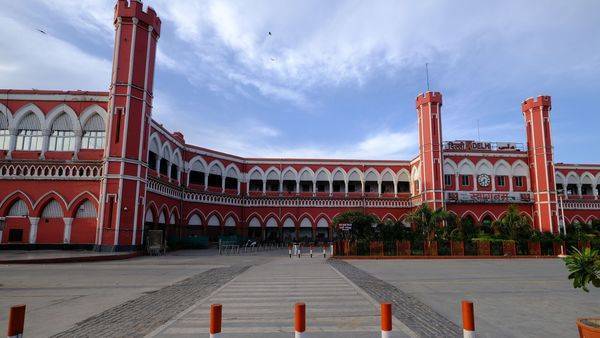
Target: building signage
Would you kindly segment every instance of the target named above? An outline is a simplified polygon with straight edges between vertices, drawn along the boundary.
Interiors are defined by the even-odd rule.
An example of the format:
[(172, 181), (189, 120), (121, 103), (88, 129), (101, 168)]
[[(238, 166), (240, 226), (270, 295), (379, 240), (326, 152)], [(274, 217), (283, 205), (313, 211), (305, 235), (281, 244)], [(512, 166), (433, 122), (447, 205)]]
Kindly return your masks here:
[(338, 223), (338, 228), (343, 231), (350, 231), (352, 227), (352, 224), (350, 223), (340, 223), (339, 225)]
[(517, 144), (508, 142), (479, 142), (471, 140), (459, 140), (457, 141), (450, 141), (445, 143), (444, 149), (452, 151), (511, 151), (518, 150)]
[(527, 193), (489, 192), (446, 192), (446, 200), (449, 202), (474, 203), (526, 203), (531, 202), (531, 195)]

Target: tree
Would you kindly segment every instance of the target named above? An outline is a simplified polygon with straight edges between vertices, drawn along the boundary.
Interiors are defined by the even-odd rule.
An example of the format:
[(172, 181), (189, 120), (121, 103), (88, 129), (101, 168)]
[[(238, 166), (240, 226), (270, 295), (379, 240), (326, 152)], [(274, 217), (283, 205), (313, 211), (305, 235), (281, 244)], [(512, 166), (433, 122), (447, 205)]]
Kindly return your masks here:
[[(333, 221), (333, 225), (338, 233), (338, 237), (342, 238), (360, 240), (371, 240), (376, 236), (376, 232), (373, 226), (378, 224), (379, 220), (375, 215), (365, 214), (361, 211), (348, 211), (334, 217)], [(352, 229), (348, 232), (344, 232), (338, 229), (338, 224), (352, 224)]]
[(507, 211), (501, 219), (493, 222), (492, 226), (496, 235), (499, 235), (511, 240), (516, 240), (529, 237), (531, 233), (531, 226), (528, 217), (521, 214), (515, 205), (510, 205), (507, 210)]
[(589, 248), (585, 248), (584, 250), (580, 251), (574, 248), (575, 252), (564, 259), (566, 265), (570, 273), (568, 278), (573, 280), (573, 288), (582, 288), (585, 292), (589, 292), (588, 286), (590, 283), (596, 287), (600, 287), (600, 256), (597, 250), (593, 250)]
[(407, 221), (415, 225), (415, 231), (420, 233), (429, 242), (433, 240), (435, 233), (436, 228), (445, 220), (449, 218), (449, 213), (442, 209), (432, 210), (427, 204), (423, 204), (407, 216)]

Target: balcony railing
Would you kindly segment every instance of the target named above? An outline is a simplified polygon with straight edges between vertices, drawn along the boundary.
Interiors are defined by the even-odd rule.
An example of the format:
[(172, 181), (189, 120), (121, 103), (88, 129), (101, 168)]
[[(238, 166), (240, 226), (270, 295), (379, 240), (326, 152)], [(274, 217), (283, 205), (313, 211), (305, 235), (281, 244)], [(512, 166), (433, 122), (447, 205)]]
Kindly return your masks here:
[(49, 179), (56, 180), (96, 180), (101, 178), (102, 174), (102, 163), (97, 161), (90, 162), (86, 161), (54, 161), (17, 161), (13, 160), (7, 161), (0, 161), (0, 179), (19, 179), (36, 180), (41, 179), (45, 180)]

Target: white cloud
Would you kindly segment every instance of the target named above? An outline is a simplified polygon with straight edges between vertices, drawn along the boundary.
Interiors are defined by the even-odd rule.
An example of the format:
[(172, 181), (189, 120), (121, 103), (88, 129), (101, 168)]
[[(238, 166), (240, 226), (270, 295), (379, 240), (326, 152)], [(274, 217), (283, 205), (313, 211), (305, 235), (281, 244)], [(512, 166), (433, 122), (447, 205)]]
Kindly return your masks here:
[(110, 61), (85, 53), (77, 47), (50, 34), (43, 34), (30, 27), (22, 24), (13, 19), (0, 16), (0, 51), (0, 70), (0, 83), (9, 84), (11, 88), (62, 89), (107, 90), (110, 81), (111, 65)]

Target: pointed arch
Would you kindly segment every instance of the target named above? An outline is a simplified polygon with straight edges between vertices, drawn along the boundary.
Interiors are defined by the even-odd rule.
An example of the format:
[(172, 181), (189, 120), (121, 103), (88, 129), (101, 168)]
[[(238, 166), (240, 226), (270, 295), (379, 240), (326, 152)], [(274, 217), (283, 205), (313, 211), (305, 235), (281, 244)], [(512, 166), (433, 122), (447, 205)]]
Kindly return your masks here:
[(218, 212), (214, 211), (207, 216), (207, 225), (210, 226), (221, 226), (223, 223), (223, 219), (221, 215)]
[(347, 179), (348, 181), (353, 180), (364, 182), (364, 177), (362, 171), (355, 167), (348, 171)]
[(386, 168), (382, 171), (381, 176), (381, 181), (390, 181), (396, 184), (397, 180), (397, 178), (393, 171), (389, 168)]
[(186, 217), (186, 224), (188, 225), (195, 226), (199, 226), (205, 223), (203, 221), (203, 216), (201, 212), (199, 210), (195, 209), (194, 208)]
[(384, 222), (389, 219), (390, 220), (393, 222), (395, 222), (397, 221), (396, 217), (392, 214), (388, 212), (389, 213), (384, 214), (384, 216), (380, 218)]
[(491, 162), (486, 159), (482, 159), (477, 162), (476, 167), (476, 172), (478, 175), (481, 174), (486, 174), (490, 176), (494, 175), (493, 174), (493, 166)]
[(317, 222), (316, 225), (317, 228), (329, 228), (331, 223), (326, 217), (320, 216), (322, 217), (319, 217)]
[(278, 168), (274, 167), (270, 167), (264, 172), (266, 173), (265, 178), (267, 180), (275, 180), (280, 181), (281, 179), (281, 173)]
[(513, 163), (512, 168), (512, 175), (515, 176), (524, 176), (528, 178), (529, 178), (529, 172), (527, 164), (521, 160), (518, 160)]
[(497, 176), (511, 176), (511, 165), (505, 160), (502, 159), (497, 161), (494, 164), (494, 175)]
[(461, 160), (458, 165), (458, 171), (460, 175), (475, 175), (476, 171), (476, 170), (475, 166), (471, 160), (464, 158), (466, 159)]
[(63, 215), (68, 214), (68, 210), (66, 201), (63, 196), (54, 191), (49, 191), (37, 200), (34, 206), (34, 210), (33, 214), (36, 217), (40, 217), (42, 211), (45, 206), (52, 200), (56, 200), (61, 208)]
[[(147, 205), (146, 209), (145, 220), (146, 223), (156, 223), (158, 220), (158, 209), (154, 201), (150, 201)], [(149, 211), (151, 217), (150, 221), (147, 217)]]
[(48, 129), (51, 129), (55, 120), (64, 114), (69, 118), (71, 125), (72, 131), (81, 131), (81, 125), (74, 110), (66, 104), (63, 103), (56, 106), (51, 110), (50, 110), (46, 116), (46, 125)]
[[(241, 176), (240, 171), (236, 164), (234, 163), (230, 163), (225, 169), (226, 177), (228, 177), (235, 178), (239, 180)], [(235, 176), (230, 176), (230, 175), (234, 175)]]
[(295, 226), (295, 218), (291, 215), (289, 215), (284, 217), (284, 221), (282, 223), (282, 227), (287, 228), (294, 228)]
[(313, 223), (312, 219), (307, 216), (305, 216), (301, 218), (301, 221), (299, 227), (302, 228), (312, 228)]
[(328, 182), (332, 181), (332, 177), (331, 173), (327, 168), (321, 167), (315, 172), (315, 181), (328, 181)]
[(92, 193), (88, 191), (84, 191), (71, 200), (71, 201), (67, 206), (69, 212), (66, 213), (67, 217), (75, 217), (79, 210), (81, 206), (85, 201), (89, 201), (97, 212), (99, 206), (98, 199)]
[(479, 219), (479, 221), (481, 221), (487, 216), (488, 216), (494, 221), (498, 220), (498, 219), (493, 213), (488, 210), (485, 210), (481, 215)]
[(410, 182), (410, 175), (409, 171), (405, 168), (403, 168), (399, 170), (396, 175), (397, 177), (397, 182)]
[(364, 180), (367, 181), (372, 181), (381, 182), (381, 176), (379, 172), (375, 169), (373, 167), (369, 167), (364, 173)]
[(339, 167), (336, 167), (332, 172), (332, 181), (342, 181), (346, 182), (347, 180), (347, 173), (343, 168)]
[(20, 123), (22, 119), (30, 113), (33, 113), (38, 119), (40, 123), (41, 130), (46, 130), (46, 120), (44, 114), (40, 108), (36, 104), (30, 103), (20, 108), (14, 115), (13, 120), (13, 127), (14, 129), (18, 128)]
[(293, 167), (289, 166), (282, 171), (282, 181), (285, 180), (289, 180), (298, 181), (299, 179), (298, 173)]
[(443, 173), (447, 175), (455, 175), (458, 171), (458, 167), (456, 163), (453, 160), (449, 159), (445, 159), (444, 162)]
[(315, 175), (314, 171), (310, 168), (308, 167), (304, 167), (299, 171), (298, 180), (301, 181), (314, 181), (315, 179)]
[(248, 176), (248, 181), (251, 180), (259, 180), (264, 181), (265, 179), (265, 174), (263, 170), (258, 166), (255, 166), (251, 168), (251, 169), (248, 173), (247, 178)]
[(225, 217), (224, 226), (227, 227), (236, 227), (237, 223), (238, 223), (234, 217), (230, 215)]
[(471, 217), (475, 223), (475, 226), (478, 222), (479, 224), (479, 219), (476, 215), (476, 214), (469, 210), (464, 212), (463, 212), (460, 217), (461, 221), (462, 220), (468, 217)]
[[(170, 211), (170, 224), (174, 224), (181, 223), (181, 216), (179, 210), (180, 209), (176, 206), (173, 206)], [(174, 217), (174, 222), (172, 222), (173, 220)]]
[(170, 162), (172, 161), (172, 156), (173, 152), (171, 146), (168, 141), (167, 142), (166, 140), (162, 146), (160, 157)]
[(81, 112), (79, 116), (79, 120), (82, 127), (85, 126), (89, 119), (93, 117), (94, 115), (98, 115), (102, 119), (104, 126), (104, 130), (107, 130), (107, 119), (108, 115), (105, 109), (96, 104), (93, 104), (88, 107)]
[(261, 223), (258, 217), (254, 216), (253, 216), (248, 223), (248, 227), (251, 228), (259, 228), (261, 227)]
[(34, 206), (29, 196), (23, 192), (19, 190), (17, 190), (5, 197), (0, 204), (0, 216), (6, 216), (10, 208), (17, 200), (22, 200), (28, 208), (28, 214), (33, 215)]
[(219, 175), (223, 176), (225, 172), (225, 168), (221, 161), (217, 159), (214, 159), (208, 166), (208, 173), (211, 174)]
[(246, 216), (245, 222), (248, 223), (249, 223), (250, 219), (253, 218), (257, 218), (260, 222), (262, 225), (264, 218), (257, 212), (255, 211)]

